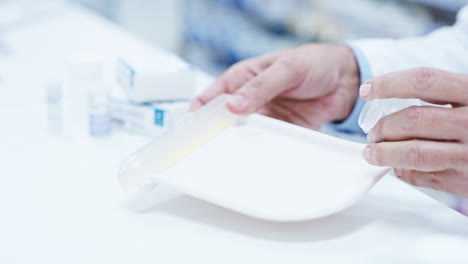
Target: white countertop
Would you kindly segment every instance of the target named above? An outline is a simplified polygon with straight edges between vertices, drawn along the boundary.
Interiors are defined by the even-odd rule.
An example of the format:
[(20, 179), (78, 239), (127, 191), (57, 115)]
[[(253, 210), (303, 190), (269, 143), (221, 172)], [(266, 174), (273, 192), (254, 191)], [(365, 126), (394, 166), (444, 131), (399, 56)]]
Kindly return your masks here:
[(0, 175), (0, 263), (247, 263), (396, 263), (467, 263), (468, 253), (459, 251), (468, 241), (468, 218), (446, 207), (406, 184), (389, 175), (379, 182), (364, 199), (354, 206), (338, 214), (316, 220), (297, 223), (273, 223), (254, 219), (180, 194), (163, 186), (150, 195), (150, 209), (143, 212), (136, 212), (125, 205), (127, 198), (116, 182), (117, 169), (121, 160), (150, 139), (118, 131), (108, 138), (97, 139), (88, 137), (52, 136), (46, 134), (46, 112), (44, 82), (62, 70), (69, 55), (75, 51), (94, 52), (111, 56), (152, 52), (161, 52), (111, 24), (81, 9), (69, 7), (46, 19), (42, 18), (5, 35), (13, 54), (0, 58), (0, 119), (3, 123), (0, 130), (0, 161), (2, 165)]

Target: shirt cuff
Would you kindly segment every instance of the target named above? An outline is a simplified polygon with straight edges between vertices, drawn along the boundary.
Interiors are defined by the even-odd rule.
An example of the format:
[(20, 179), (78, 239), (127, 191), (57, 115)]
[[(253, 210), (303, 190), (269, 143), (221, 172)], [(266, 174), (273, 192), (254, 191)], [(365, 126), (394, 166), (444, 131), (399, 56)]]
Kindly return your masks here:
[[(333, 122), (326, 124), (330, 127), (335, 130), (346, 133), (358, 133), (365, 134), (363, 130), (359, 127), (358, 122), (359, 117), (360, 113), (366, 102), (358, 95), (356, 103), (351, 113), (348, 118), (341, 122)], [(359, 68), (361, 84), (368, 80), (372, 78), (371, 70), (367, 60), (364, 55), (362, 51), (357, 47), (349, 43), (343, 43), (347, 46), (352, 50), (356, 59)]]

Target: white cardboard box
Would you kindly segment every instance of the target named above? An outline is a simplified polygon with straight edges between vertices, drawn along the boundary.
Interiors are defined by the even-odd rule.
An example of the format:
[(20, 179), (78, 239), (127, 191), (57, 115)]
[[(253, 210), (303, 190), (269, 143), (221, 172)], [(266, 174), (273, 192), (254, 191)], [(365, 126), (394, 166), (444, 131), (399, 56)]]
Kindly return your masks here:
[(154, 103), (136, 103), (127, 99), (119, 87), (113, 87), (111, 95), (110, 105), (110, 109), (114, 126), (130, 132), (153, 137), (157, 136), (172, 126), (187, 114), (190, 103), (189, 101), (170, 101)]
[(181, 59), (174, 55), (161, 53), (156, 55), (144, 57), (131, 57), (119, 58), (117, 62), (116, 78), (118, 83), (123, 89), (130, 100), (136, 102), (148, 102), (172, 100), (187, 100), (191, 98), (195, 95), (195, 73), (193, 68)]

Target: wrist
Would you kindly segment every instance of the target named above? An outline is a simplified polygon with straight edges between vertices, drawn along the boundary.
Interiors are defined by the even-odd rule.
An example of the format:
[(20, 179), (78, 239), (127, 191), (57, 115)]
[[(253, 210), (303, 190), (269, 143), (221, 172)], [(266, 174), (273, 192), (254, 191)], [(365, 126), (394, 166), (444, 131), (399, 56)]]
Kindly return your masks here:
[(337, 110), (334, 117), (332, 119), (333, 121), (338, 122), (345, 120), (349, 116), (353, 110), (358, 96), (359, 88), (361, 80), (360, 79), (360, 72), (358, 63), (355, 56), (353, 52), (349, 46), (341, 45), (337, 46), (338, 62), (338, 75), (336, 86), (337, 86), (336, 90), (339, 95), (337, 99)]

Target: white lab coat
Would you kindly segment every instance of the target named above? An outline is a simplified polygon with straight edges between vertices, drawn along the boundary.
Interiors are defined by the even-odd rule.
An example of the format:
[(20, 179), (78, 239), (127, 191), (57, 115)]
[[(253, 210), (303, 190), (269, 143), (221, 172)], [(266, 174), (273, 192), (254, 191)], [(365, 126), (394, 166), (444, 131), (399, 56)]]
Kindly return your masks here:
[(380, 75), (405, 69), (420, 67), (433, 67), (459, 73), (468, 73), (468, 5), (467, 5), (459, 11), (456, 23), (452, 26), (443, 27), (425, 36), (410, 38), (392, 40), (388, 39), (369, 39), (350, 41), (351, 45), (360, 49), (368, 62), (372, 76), (375, 77)]

